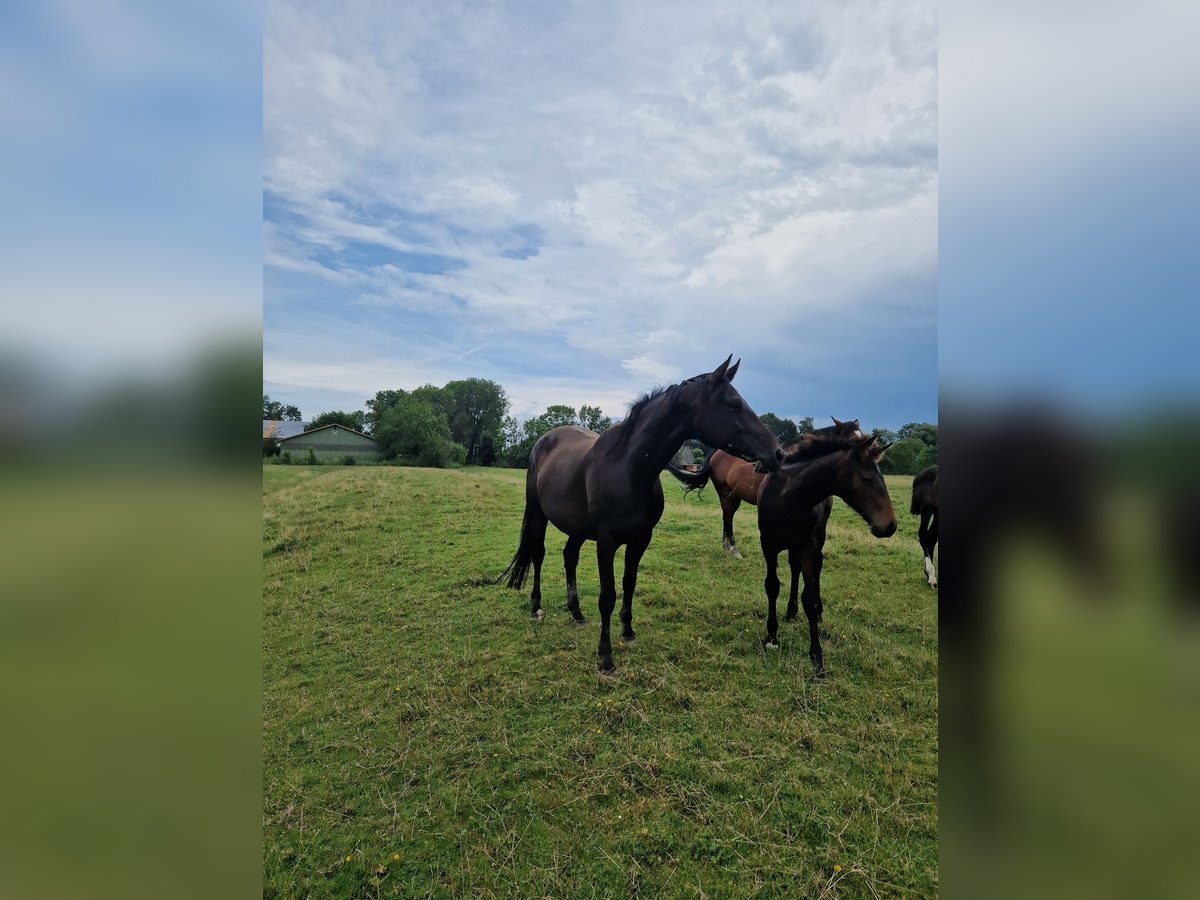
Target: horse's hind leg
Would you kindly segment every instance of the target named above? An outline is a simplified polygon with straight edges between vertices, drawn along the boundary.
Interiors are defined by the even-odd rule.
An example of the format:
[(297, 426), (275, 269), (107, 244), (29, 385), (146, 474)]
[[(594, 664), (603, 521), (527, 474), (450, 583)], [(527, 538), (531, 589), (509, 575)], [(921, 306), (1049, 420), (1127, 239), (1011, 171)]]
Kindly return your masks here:
[(799, 594), (799, 583), (801, 575), (801, 557), (799, 553), (793, 550), (789, 550), (788, 557), (791, 578), (790, 591), (785, 620), (792, 623), (798, 616), (799, 608), (798, 598)]
[(646, 534), (645, 539), (639, 538), (631, 542), (626, 546), (623, 580), (623, 596), (621, 612), (622, 632), (621, 641), (626, 644), (632, 643), (637, 639), (632, 626), (632, 605), (637, 579), (638, 568), (642, 557), (650, 541), (650, 534)]
[(536, 516), (531, 515), (530, 524), (531, 558), (534, 568), (534, 578), (531, 596), (531, 620), (541, 620), (544, 615), (541, 608), (540, 574), (545, 555), (545, 536), (547, 525), (547, 519), (539, 511)]
[(820, 576), (823, 563), (823, 554), (821, 548), (811, 544), (800, 552), (801, 569), (804, 579), (804, 586), (802, 594), (802, 601), (810, 630), (810, 655), (814, 668), (814, 675), (818, 678), (824, 678), (823, 651), (821, 646), (819, 625), (823, 612), (823, 605), (820, 592)]
[(567, 606), (575, 624), (582, 625), (587, 622), (580, 609), (577, 588), (577, 566), (581, 548), (585, 539), (581, 537), (569, 536), (563, 551), (563, 556), (567, 587)]
[(934, 546), (936, 542), (936, 514), (931, 515), (928, 511), (922, 511), (918, 535), (919, 541), (924, 557), (924, 569), (928, 584), (932, 589), (937, 587), (936, 573), (933, 562)]
[(720, 496), (721, 500), (723, 519), (723, 548), (737, 559), (743, 558), (736, 545), (733, 530), (733, 518), (741, 502), (740, 498), (730, 492)]

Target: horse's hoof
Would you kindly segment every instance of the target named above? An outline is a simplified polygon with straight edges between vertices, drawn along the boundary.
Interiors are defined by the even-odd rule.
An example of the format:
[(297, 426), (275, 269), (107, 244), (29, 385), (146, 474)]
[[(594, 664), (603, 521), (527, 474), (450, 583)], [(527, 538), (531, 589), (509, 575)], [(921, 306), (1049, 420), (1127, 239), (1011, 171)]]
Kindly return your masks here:
[(780, 645), (777, 640), (769, 640), (764, 641), (764, 648), (769, 650), (780, 651)]
[(600, 660), (599, 673), (602, 677), (610, 677), (616, 675), (616, 668), (611, 660)]
[(573, 617), (572, 622), (573, 626), (581, 627), (587, 624), (586, 619), (582, 616), (577, 617)]
[(530, 616), (530, 621), (535, 622), (539, 622), (543, 620), (544, 616), (544, 611), (540, 609), (535, 612), (532, 612)]
[(631, 636), (627, 637), (622, 635), (620, 639), (621, 643), (627, 646), (635, 645), (636, 641), (636, 636)]
[(798, 617), (798, 613), (794, 612), (788, 612), (785, 617), (785, 622), (794, 622)]
[(744, 559), (743, 555), (737, 550), (735, 549), (730, 552), (732, 556), (737, 559)]

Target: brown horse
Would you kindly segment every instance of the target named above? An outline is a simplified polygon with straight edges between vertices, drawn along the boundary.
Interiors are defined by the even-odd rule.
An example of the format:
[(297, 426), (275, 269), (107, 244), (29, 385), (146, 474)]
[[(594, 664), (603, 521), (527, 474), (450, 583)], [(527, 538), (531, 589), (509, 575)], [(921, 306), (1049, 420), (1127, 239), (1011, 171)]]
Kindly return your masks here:
[(541, 620), (540, 570), (545, 554), (545, 532), (549, 521), (569, 536), (563, 552), (569, 609), (576, 624), (584, 624), (576, 588), (576, 570), (580, 549), (585, 540), (596, 541), (600, 585), (599, 606), (601, 629), (598, 651), (600, 670), (606, 673), (614, 672), (609, 623), (616, 599), (614, 564), (617, 548), (626, 545), (621, 618), (623, 643), (633, 642), (632, 603), (639, 564), (665, 506), (659, 475), (684, 440), (694, 437), (760, 464), (770, 472), (778, 469), (783, 456), (779, 443), (730, 384), (741, 362), (730, 365), (731, 356), (711, 373), (701, 374), (674, 386), (648, 394), (631, 407), (627, 418), (600, 435), (583, 428), (568, 425), (550, 430), (533, 446), (527, 475), (526, 502), (519, 547), (505, 574), (510, 588), (521, 588), (531, 563), (535, 566), (530, 618)]
[(819, 625), (823, 610), (819, 584), (827, 517), (822, 501), (838, 495), (867, 522), (874, 536), (886, 539), (896, 531), (895, 513), (878, 463), (888, 445), (877, 443), (877, 436), (857, 437), (832, 433), (812, 440), (785, 456), (783, 468), (763, 480), (757, 499), (760, 542), (768, 570), (764, 584), (768, 601), (766, 648), (778, 649), (776, 603), (781, 585), (777, 573), (779, 553), (787, 549), (791, 580), (788, 619), (795, 618), (799, 576), (804, 575), (803, 606), (809, 623), (810, 643), (809, 651), (817, 678), (824, 676), (823, 655), (819, 637)]
[[(733, 530), (733, 518), (743, 501), (756, 506), (758, 493), (765, 476), (750, 463), (718, 449), (709, 454), (699, 471), (687, 472), (670, 465), (666, 467), (689, 491), (702, 489), (710, 480), (721, 504), (723, 520), (723, 547), (737, 559), (743, 558), (736, 545)], [(858, 419), (842, 422), (833, 417), (834, 425), (811, 432), (784, 447), (785, 455), (800, 450), (810, 438), (831, 434), (848, 437), (862, 437)], [(832, 509), (832, 501), (822, 501), (826, 507), (823, 520), (827, 520)]]
[(928, 584), (932, 588), (937, 588), (937, 578), (933, 559), (938, 537), (938, 467), (934, 465), (926, 469), (916, 476), (913, 481), (910, 514), (920, 515), (918, 538), (924, 557), (924, 568)]

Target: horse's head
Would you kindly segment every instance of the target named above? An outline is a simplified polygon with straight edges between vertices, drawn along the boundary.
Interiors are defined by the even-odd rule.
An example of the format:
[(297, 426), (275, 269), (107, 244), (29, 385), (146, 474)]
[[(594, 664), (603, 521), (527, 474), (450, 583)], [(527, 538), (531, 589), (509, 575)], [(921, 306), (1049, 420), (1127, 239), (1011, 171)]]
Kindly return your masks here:
[(875, 434), (855, 439), (852, 445), (839, 462), (837, 478), (840, 496), (866, 521), (874, 535), (881, 538), (890, 537), (896, 530), (896, 520), (890, 496), (878, 464), (889, 445), (879, 442)]
[(741, 361), (730, 365), (731, 355), (715, 371), (692, 380), (695, 386), (689, 397), (696, 436), (705, 443), (752, 462), (762, 471), (773, 472), (780, 468), (783, 454), (777, 439), (762, 423), (757, 415), (742, 398), (731, 383)]

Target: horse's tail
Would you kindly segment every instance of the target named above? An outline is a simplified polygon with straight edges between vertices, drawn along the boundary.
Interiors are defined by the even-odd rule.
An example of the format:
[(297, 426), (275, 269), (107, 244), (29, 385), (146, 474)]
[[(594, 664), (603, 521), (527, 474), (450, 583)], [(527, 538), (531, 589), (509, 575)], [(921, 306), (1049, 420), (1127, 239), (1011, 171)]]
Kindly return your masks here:
[(520, 589), (524, 583), (529, 567), (533, 560), (533, 547), (530, 508), (530, 504), (527, 500), (523, 518), (518, 549), (508, 566), (497, 580), (503, 580), (507, 575), (507, 587), (514, 589)]
[(667, 469), (672, 475), (684, 485), (685, 493), (700, 490), (707, 485), (711, 476), (711, 458), (714, 451), (710, 450), (705, 456), (704, 461), (700, 469), (695, 472), (690, 472), (679, 469), (672, 465), (668, 464)]

